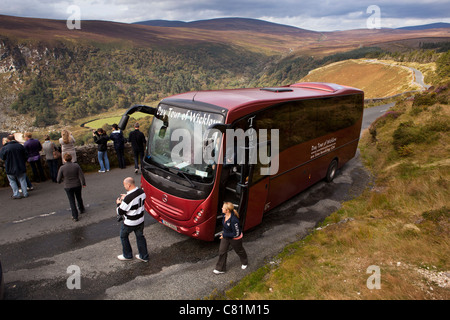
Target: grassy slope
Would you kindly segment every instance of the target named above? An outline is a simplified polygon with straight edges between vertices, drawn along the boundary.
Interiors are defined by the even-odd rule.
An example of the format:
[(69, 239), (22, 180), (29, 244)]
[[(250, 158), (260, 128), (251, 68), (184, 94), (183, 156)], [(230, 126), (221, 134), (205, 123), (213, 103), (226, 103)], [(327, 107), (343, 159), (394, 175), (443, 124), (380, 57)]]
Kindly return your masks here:
[[(445, 89), (438, 88), (439, 93), (432, 93), (415, 99), (422, 102), (403, 101), (398, 103), (392, 112), (376, 121), (370, 132), (366, 130), (360, 142), (360, 149), (367, 167), (374, 173), (376, 183), (359, 197), (343, 204), (342, 208), (328, 217), (324, 223), (325, 228), (317, 229), (306, 238), (289, 246), (274, 260), (278, 264), (265, 266), (245, 278), (235, 287), (226, 293), (226, 298), (233, 299), (450, 299), (450, 264), (449, 260), (450, 244), (450, 161), (450, 139), (449, 135), (450, 109), (448, 103), (450, 82)], [(381, 289), (368, 289), (367, 281), (371, 274), (366, 270), (373, 265), (380, 267)]]
[(406, 91), (416, 90), (419, 88), (411, 83), (414, 79), (413, 74), (408, 69), (401, 66), (388, 65), (377, 63), (367, 62), (362, 59), (360, 60), (347, 60), (335, 63), (316, 69), (302, 79), (302, 81), (321, 82), (329, 82), (342, 84), (362, 89), (365, 93), (365, 98), (375, 98), (391, 96)]

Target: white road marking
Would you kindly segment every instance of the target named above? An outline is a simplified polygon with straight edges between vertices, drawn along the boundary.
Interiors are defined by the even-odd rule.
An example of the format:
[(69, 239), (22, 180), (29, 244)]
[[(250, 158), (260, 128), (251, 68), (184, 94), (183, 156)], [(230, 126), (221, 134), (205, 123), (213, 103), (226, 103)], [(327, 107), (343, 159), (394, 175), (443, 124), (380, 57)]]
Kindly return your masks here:
[(50, 216), (56, 214), (56, 212), (51, 212), (49, 213), (43, 214), (36, 216), (23, 219), (14, 221), (11, 223), (17, 224), (15, 223), (20, 223), (24, 222), (40, 217), (45, 217)]

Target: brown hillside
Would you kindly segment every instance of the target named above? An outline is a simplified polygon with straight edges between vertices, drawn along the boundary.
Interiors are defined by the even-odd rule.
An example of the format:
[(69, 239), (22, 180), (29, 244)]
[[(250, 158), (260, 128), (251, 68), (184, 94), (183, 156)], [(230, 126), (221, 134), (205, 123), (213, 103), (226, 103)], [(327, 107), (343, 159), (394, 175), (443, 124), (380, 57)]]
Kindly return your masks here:
[(365, 29), (335, 32), (315, 32), (292, 27), (279, 25), (261, 21), (257, 23), (243, 19), (219, 19), (196, 22), (192, 26), (184, 28), (160, 27), (102, 21), (81, 21), (81, 30), (69, 30), (66, 26), (66, 20), (54, 20), (16, 17), (0, 15), (0, 36), (39, 41), (53, 41), (62, 40), (112, 43), (133, 44), (139, 46), (177, 46), (185, 44), (191, 44), (196, 41), (202, 42), (225, 43), (241, 46), (251, 50), (271, 54), (277, 53), (296, 52), (318, 56), (322, 56), (337, 52), (347, 51), (362, 46), (375, 46), (379, 44), (393, 43), (407, 39), (416, 39), (420, 42), (422, 38), (437, 39), (450, 39), (450, 29), (433, 29), (412, 31), (408, 30), (394, 30), (390, 29), (372, 30)]
[(402, 92), (419, 89), (411, 83), (414, 79), (413, 74), (406, 68), (399, 66), (389, 65), (378, 63), (367, 62), (363, 60), (348, 60), (328, 65), (314, 70), (301, 80), (302, 81), (339, 83), (340, 84), (359, 88), (365, 92), (365, 98), (378, 98), (391, 96)]

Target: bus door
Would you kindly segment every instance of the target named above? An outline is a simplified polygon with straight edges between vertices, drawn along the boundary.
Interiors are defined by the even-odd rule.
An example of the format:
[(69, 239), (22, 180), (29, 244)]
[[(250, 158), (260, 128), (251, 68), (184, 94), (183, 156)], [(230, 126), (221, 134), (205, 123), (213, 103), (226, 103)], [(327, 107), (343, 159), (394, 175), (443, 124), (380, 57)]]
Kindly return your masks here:
[[(257, 183), (252, 183), (252, 178), (255, 174), (254, 173), (259, 167), (259, 165), (249, 163), (249, 155), (253, 150), (249, 145), (248, 140), (242, 149), (230, 153), (234, 155), (238, 152), (245, 154), (245, 162), (236, 161), (236, 159), (230, 159), (234, 165), (227, 165), (227, 159), (225, 159), (222, 169), (221, 186), (221, 196), (219, 200), (219, 206), (222, 207), (223, 202), (232, 202), (239, 215), (241, 224), (244, 230), (246, 230), (257, 225), (261, 222), (268, 190), (268, 177), (263, 179), (258, 179)], [(221, 219), (221, 215), (217, 218)]]
[[(243, 212), (241, 217), (244, 230), (247, 230), (261, 223), (264, 212), (269, 208), (266, 202), (269, 190), (269, 175), (261, 175), (261, 168), (269, 166), (271, 164), (263, 165), (258, 157), (258, 160), (256, 164), (250, 164), (248, 174), (248, 189), (246, 192), (246, 205), (245, 212)], [(259, 155), (259, 149), (263, 147), (268, 148), (268, 154), (270, 154), (270, 143), (266, 143), (257, 145), (257, 151)]]

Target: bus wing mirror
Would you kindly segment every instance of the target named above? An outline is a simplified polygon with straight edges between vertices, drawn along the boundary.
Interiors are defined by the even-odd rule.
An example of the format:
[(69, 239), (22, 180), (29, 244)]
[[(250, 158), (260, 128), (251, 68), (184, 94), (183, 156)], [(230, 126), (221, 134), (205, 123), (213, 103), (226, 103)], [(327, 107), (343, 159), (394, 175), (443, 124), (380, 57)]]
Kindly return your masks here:
[(155, 115), (157, 109), (154, 107), (143, 105), (134, 105), (128, 109), (124, 114), (121, 119), (118, 125), (118, 126), (122, 131), (126, 128), (130, 115), (136, 112), (140, 112), (145, 113), (152, 115)]
[(128, 114), (124, 114), (121, 119), (118, 125), (118, 126), (120, 129), (120, 130), (124, 131), (126, 127), (130, 116)]
[(219, 130), (222, 134), (226, 132), (226, 130), (231, 128), (232, 127), (228, 124), (216, 123), (207, 128), (210, 130), (212, 129)]

